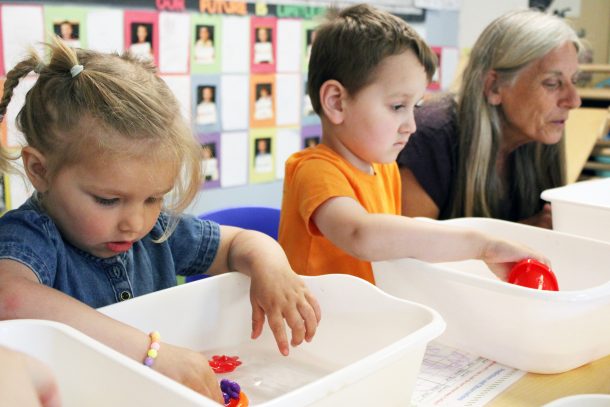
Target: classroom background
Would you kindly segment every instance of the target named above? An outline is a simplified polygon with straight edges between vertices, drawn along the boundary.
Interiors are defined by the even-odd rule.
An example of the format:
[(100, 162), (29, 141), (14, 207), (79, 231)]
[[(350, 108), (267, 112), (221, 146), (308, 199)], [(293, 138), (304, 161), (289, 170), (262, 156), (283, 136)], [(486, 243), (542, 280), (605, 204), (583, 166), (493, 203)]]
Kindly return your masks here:
[[(4, 77), (31, 46), (43, 53), (42, 44), (56, 34), (74, 46), (110, 52), (130, 50), (141, 58), (151, 58), (158, 67), (160, 77), (164, 79), (180, 101), (184, 117), (192, 124), (193, 136), (200, 142), (206, 181), (202, 186), (200, 195), (188, 210), (195, 214), (223, 207), (250, 205), (279, 207), (281, 203), (284, 163), (290, 154), (320, 141), (320, 120), (312, 111), (306, 88), (308, 54), (313, 31), (331, 3), (319, 1), (248, 2), (197, 0), (127, 0), (119, 3), (88, 0), (75, 2), (49, 1), (0, 1), (0, 84), (4, 83)], [(590, 63), (609, 64), (610, 36), (607, 22), (610, 15), (610, 2), (598, 0), (505, 0), (501, 2), (482, 0), (378, 0), (370, 3), (396, 14), (411, 24), (434, 49), (440, 59), (440, 67), (429, 87), (430, 93), (452, 90), (461, 64), (482, 29), (497, 16), (509, 10), (536, 5), (548, 6), (572, 21), (590, 47)], [(37, 78), (32, 72), (17, 88), (1, 126), (1, 142), (10, 149), (18, 147), (24, 138), (15, 125), (15, 119), (28, 90)], [(32, 192), (23, 177), (12, 175), (1, 178), (1, 211), (18, 207)], [(592, 72), (588, 83), (602, 83), (605, 79)], [(360, 1), (332, 2), (340, 7)], [(609, 97), (599, 103), (607, 105)]]

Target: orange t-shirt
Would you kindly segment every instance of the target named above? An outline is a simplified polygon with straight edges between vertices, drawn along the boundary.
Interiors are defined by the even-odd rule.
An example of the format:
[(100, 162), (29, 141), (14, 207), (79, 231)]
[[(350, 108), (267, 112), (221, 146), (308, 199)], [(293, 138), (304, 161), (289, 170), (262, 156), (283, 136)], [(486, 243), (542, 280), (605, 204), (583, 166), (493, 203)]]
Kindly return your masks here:
[(292, 268), (299, 274), (312, 276), (333, 273), (350, 274), (364, 279), (374, 284), (374, 278), (371, 263), (351, 256), (336, 246), (323, 236), (311, 219), (313, 213), (322, 204), (330, 198), (339, 196), (352, 198), (359, 202), (368, 213), (400, 214), (400, 200), (401, 188), (399, 171), (396, 163), (384, 164), (373, 164), (374, 175), (367, 174), (359, 170), (328, 147), (323, 144), (294, 153), (286, 162), (282, 207), (278, 239), (286, 253)]

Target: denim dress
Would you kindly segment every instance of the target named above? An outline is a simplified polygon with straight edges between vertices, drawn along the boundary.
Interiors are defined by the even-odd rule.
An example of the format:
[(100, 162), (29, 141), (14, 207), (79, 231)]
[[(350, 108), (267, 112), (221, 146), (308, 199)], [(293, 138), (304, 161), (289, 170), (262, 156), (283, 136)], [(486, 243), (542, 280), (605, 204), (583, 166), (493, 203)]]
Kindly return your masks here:
[(163, 234), (169, 222), (169, 214), (161, 213), (150, 233), (134, 244), (130, 250), (109, 258), (98, 258), (65, 241), (51, 218), (43, 210), (33, 195), (27, 202), (17, 209), (8, 212), (0, 218), (0, 259), (10, 259), (21, 263), (31, 269), (41, 283), (58, 290), (95, 308), (107, 305), (176, 285), (176, 275), (204, 274), (215, 258), (220, 242), (220, 230), (218, 224), (188, 215), (183, 215), (174, 231), (166, 241), (159, 243), (152, 241)]

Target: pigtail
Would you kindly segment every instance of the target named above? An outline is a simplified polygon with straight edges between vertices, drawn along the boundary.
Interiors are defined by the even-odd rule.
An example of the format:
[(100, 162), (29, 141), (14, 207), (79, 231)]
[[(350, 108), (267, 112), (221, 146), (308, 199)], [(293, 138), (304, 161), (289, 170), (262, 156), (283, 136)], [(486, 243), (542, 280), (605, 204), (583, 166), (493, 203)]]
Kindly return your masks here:
[(4, 92), (1, 100), (0, 101), (0, 116), (4, 117), (6, 113), (7, 107), (13, 95), (15, 89), (18, 85), (20, 80), (31, 72), (36, 70), (41, 61), (35, 53), (32, 53), (28, 59), (20, 62), (11, 70), (7, 73), (4, 85)]
[[(7, 73), (4, 85), (4, 90), (2, 98), (0, 101), (0, 122), (5, 118), (8, 106), (14, 93), (14, 90), (18, 85), (21, 79), (37, 68), (41, 62), (40, 58), (33, 52), (32, 52), (29, 58), (20, 62), (11, 70)], [(11, 161), (16, 159), (2, 146), (0, 146), (0, 171), (2, 174), (12, 172), (13, 169)]]

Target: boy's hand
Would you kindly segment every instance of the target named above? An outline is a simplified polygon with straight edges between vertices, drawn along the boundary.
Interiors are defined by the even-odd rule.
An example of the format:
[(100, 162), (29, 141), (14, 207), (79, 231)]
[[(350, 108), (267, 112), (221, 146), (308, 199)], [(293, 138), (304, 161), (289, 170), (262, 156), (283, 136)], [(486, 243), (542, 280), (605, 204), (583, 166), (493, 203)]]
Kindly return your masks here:
[(269, 269), (251, 273), (251, 285), (250, 296), (252, 307), (252, 339), (256, 338), (261, 335), (266, 315), (280, 352), (285, 356), (289, 354), (289, 349), (284, 320), (292, 331), (291, 346), (298, 346), (304, 340), (308, 342), (312, 340), (321, 317), (320, 307), (315, 297), (311, 294), (301, 278), (288, 267), (278, 267), (276, 273)]
[(507, 281), (510, 270), (517, 262), (527, 258), (532, 258), (550, 266), (550, 261), (543, 255), (532, 250), (525, 246), (499, 239), (491, 239), (485, 246), (481, 259), (486, 262), (491, 271), (502, 281)]
[(192, 350), (171, 345), (166, 343), (162, 343), (160, 348), (158, 357), (156, 358), (152, 368), (203, 395), (224, 405), (224, 401), (219, 383), (219, 379), (209, 365), (207, 358), (201, 353)]

